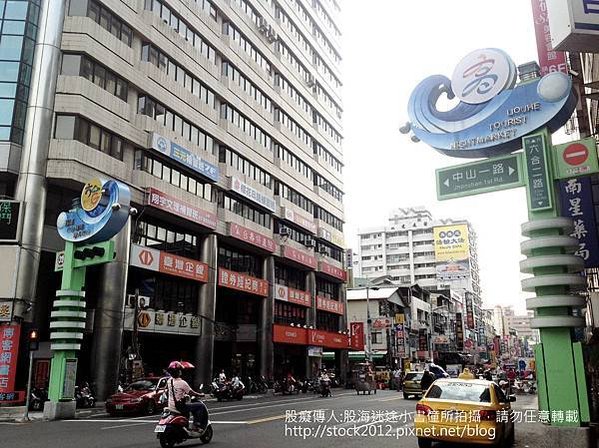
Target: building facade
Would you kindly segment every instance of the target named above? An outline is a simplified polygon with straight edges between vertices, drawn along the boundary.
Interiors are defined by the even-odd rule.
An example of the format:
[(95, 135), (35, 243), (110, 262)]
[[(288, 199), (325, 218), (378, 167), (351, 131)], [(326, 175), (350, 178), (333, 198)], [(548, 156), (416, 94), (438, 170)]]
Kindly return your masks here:
[[(466, 345), (472, 344), (472, 349), (482, 341), (484, 326), (476, 238), (476, 233), (466, 220), (436, 219), (429, 211), (422, 207), (396, 209), (390, 214), (388, 226), (362, 230), (359, 233), (359, 246), (354, 264), (356, 277), (367, 278), (389, 275), (392, 281), (400, 285), (416, 285), (431, 292), (449, 291), (445, 296), (452, 297), (458, 296), (459, 314), (464, 320)], [(443, 246), (447, 238), (439, 238), (447, 232), (447, 228), (450, 232), (461, 231), (468, 235), (462, 235), (462, 242), (456, 245), (464, 257), (461, 264), (448, 267), (447, 260), (443, 259), (439, 248)], [(453, 272), (460, 272), (456, 277)]]
[[(168, 0), (32, 0), (3, 2), (0, 48), (0, 195), (19, 202), (24, 210), (18, 225), (24, 230), (17, 244), (0, 245), (0, 253), (14, 280), (0, 295), (12, 305), (12, 322), (39, 327), (43, 340), (48, 340), (53, 296), (61, 278), (54, 271), (56, 254), (64, 247), (56, 232), (56, 215), (69, 208), (88, 178), (117, 178), (130, 187), (137, 214), (116, 238), (117, 260), (101, 268), (89, 268), (86, 280), (87, 317), (78, 375), (93, 382), (101, 399), (113, 390), (117, 377), (142, 366), (144, 373), (160, 373), (171, 359), (188, 359), (196, 364), (196, 380), (206, 382), (217, 368), (245, 375), (273, 377), (291, 371), (302, 376), (319, 363), (317, 346), (343, 353), (347, 347), (343, 223), (342, 141), (339, 6), (335, 0), (232, 0), (227, 2)], [(51, 354), (44, 343), (36, 364), (36, 375), (42, 378)]]

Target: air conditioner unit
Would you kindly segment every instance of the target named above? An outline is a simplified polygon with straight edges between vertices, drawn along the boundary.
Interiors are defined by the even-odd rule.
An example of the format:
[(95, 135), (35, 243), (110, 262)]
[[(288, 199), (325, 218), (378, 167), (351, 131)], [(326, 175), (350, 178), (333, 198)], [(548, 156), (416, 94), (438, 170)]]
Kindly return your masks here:
[(308, 75), (306, 79), (306, 83), (308, 86), (309, 87), (315, 87), (315, 81), (314, 76), (310, 74), (311, 75)]
[(274, 43), (278, 38), (277, 34), (275, 30), (272, 26), (268, 26), (268, 30), (266, 32), (266, 37), (269, 43)]
[(269, 27), (266, 21), (263, 17), (260, 17), (258, 20), (258, 28), (261, 33), (266, 34), (268, 30)]
[(316, 244), (315, 240), (313, 239), (307, 239), (306, 241), (305, 239), (304, 245), (309, 248), (314, 248)]
[(290, 233), (288, 228), (283, 226), (280, 226), (278, 234), (281, 236), (289, 236)]
[[(141, 295), (137, 296), (137, 304), (138, 309), (145, 309), (149, 307), (150, 305), (150, 297), (146, 296), (142, 296)], [(135, 298), (136, 296), (133, 294), (129, 294), (127, 297), (127, 306), (132, 307), (130, 308), (135, 308), (136, 304), (135, 303)]]

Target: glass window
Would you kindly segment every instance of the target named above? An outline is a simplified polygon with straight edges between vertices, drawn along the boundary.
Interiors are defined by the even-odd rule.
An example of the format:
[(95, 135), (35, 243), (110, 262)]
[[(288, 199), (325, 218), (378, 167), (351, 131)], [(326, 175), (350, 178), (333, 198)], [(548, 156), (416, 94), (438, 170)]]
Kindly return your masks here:
[(112, 145), (110, 155), (120, 160), (124, 159), (123, 158), (123, 140), (113, 135), (112, 138)]
[(0, 59), (9, 60), (20, 60), (23, 40), (23, 36), (17, 36), (3, 35), (0, 39)]
[(111, 134), (105, 130), (103, 130), (102, 133), (101, 147), (101, 151), (107, 154), (111, 154)]
[(6, 125), (11, 126), (12, 122), (14, 107), (14, 100), (0, 99), (0, 125)]
[(81, 56), (73, 54), (62, 54), (62, 69), (61, 73), (64, 75), (79, 76), (81, 72), (81, 66), (80, 68), (81, 60)]
[(91, 124), (90, 127), (89, 134), (89, 138), (88, 145), (96, 149), (100, 149), (101, 137), (101, 130), (98, 126)]
[(25, 20), (27, 16), (27, 9), (29, 2), (24, 1), (7, 1), (6, 4), (4, 19)]
[(24, 35), (25, 31), (25, 21), (14, 21), (4, 20), (2, 28), (2, 34), (7, 34)]
[(107, 71), (106, 74), (106, 79), (105, 90), (114, 95), (116, 90), (116, 76), (112, 73)]
[(12, 62), (0, 61), (0, 81), (11, 81), (16, 82), (18, 78), (19, 72), (19, 62)]
[(106, 70), (102, 67), (98, 65), (95, 65), (94, 70), (94, 77), (93, 82), (97, 85), (102, 88), (104, 88), (106, 80)]
[(75, 121), (76, 117), (72, 116), (58, 115), (56, 118), (55, 139), (73, 139), (74, 135), (75, 127)]

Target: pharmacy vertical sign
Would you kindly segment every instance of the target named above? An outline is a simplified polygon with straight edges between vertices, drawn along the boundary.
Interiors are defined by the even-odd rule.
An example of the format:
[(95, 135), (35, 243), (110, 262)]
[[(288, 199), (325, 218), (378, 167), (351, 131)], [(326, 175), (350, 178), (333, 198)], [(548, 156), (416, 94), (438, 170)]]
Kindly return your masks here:
[(552, 192), (553, 186), (550, 180), (550, 176), (545, 137), (544, 133), (539, 133), (527, 136), (523, 138), (523, 146), (525, 155), (526, 169), (529, 181), (528, 198), (530, 211), (539, 211), (553, 208), (552, 197)]

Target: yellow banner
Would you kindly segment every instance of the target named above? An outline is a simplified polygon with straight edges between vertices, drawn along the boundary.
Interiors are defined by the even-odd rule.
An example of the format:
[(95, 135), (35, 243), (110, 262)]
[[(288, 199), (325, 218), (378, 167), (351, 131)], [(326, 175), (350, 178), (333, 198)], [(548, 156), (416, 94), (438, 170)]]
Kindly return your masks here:
[(452, 225), (447, 225), (433, 228), (434, 236), (434, 242), (435, 258), (436, 262), (441, 262), (465, 260), (469, 260), (469, 247), (468, 228), (466, 224), (456, 224)]

